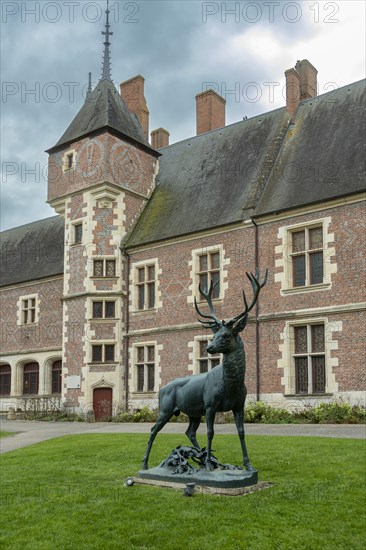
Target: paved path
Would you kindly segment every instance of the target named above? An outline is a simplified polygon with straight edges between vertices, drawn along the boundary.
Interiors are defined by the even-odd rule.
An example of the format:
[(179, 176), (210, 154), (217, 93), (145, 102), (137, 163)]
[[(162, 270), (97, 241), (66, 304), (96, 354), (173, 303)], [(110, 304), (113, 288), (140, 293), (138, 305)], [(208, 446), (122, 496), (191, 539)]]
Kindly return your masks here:
[[(0, 454), (4, 453), (49, 439), (69, 434), (100, 433), (149, 433), (153, 424), (149, 423), (106, 423), (54, 422), (10, 421), (3, 419), (0, 423), (0, 429), (4, 431), (17, 432), (16, 435), (0, 439)], [(339, 438), (345, 438), (366, 439), (366, 425), (335, 425), (325, 424), (321, 425), (299, 424), (246, 424), (246, 433), (250, 435), (297, 436), (313, 436)], [(183, 434), (187, 428), (187, 424), (181, 423), (168, 423), (163, 429), (162, 433), (170, 433)], [(215, 434), (236, 434), (235, 424), (215, 424)], [(198, 430), (204, 434), (206, 428), (203, 423)]]

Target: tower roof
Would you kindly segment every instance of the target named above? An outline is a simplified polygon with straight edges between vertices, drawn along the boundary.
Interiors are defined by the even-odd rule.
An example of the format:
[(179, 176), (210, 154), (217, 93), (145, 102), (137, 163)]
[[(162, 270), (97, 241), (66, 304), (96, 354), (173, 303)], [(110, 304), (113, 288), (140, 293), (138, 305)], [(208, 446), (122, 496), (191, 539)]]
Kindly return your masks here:
[(115, 87), (111, 78), (110, 63), (109, 38), (113, 34), (110, 30), (109, 17), (109, 6), (107, 6), (106, 15), (106, 29), (102, 33), (105, 37), (102, 71), (102, 75), (100, 80), (95, 89), (91, 92), (90, 77), (88, 91), (85, 102), (71, 123), (57, 143), (46, 152), (51, 152), (55, 149), (78, 140), (87, 135), (103, 129), (107, 130), (110, 129), (120, 134), (122, 138), (126, 138), (153, 151), (150, 146), (137, 116), (129, 111), (123, 99)]
[(55, 148), (77, 140), (91, 133), (104, 128), (109, 128), (130, 139), (149, 148), (149, 144), (137, 117), (130, 113), (125, 103), (115, 87), (112, 81), (108, 79), (101, 79), (93, 91), (89, 93), (82, 107), (60, 139), (55, 146), (48, 150), (48, 153)]

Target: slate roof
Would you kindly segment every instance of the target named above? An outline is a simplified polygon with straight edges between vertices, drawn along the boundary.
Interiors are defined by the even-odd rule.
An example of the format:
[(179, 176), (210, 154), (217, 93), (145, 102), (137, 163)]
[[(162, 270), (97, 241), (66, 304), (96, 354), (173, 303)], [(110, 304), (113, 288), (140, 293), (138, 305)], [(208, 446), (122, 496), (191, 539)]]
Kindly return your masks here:
[(130, 247), (242, 221), (246, 210), (253, 210), (257, 197), (267, 178), (290, 120), (285, 107), (272, 112), (194, 137), (161, 149), (162, 155), (159, 160), (159, 171), (154, 192), (126, 245)]
[(242, 221), (250, 216), (254, 217), (328, 200), (365, 190), (365, 81), (363, 80), (301, 103), (294, 124), (290, 124), (289, 114), (284, 108), (201, 135), (161, 149), (160, 167), (155, 191), (126, 244), (128, 248), (198, 231)]
[(290, 209), (310, 204), (338, 198), (343, 196), (365, 191), (366, 187), (366, 120), (365, 116), (366, 98), (366, 80), (362, 80), (332, 92), (304, 101), (299, 107), (294, 123), (289, 128), (265, 190), (254, 213), (258, 216)]
[(38, 221), (5, 231), (0, 234), (1, 251), (0, 274), (0, 287), (39, 279), (52, 276), (63, 274), (64, 244), (64, 221), (59, 215)]
[(138, 118), (130, 113), (124, 101), (111, 80), (103, 79), (97, 85), (93, 91), (89, 94), (80, 110), (55, 146), (46, 152), (50, 152), (59, 147), (78, 140), (82, 137), (91, 133), (105, 128), (109, 128), (137, 143), (152, 150), (143, 131)]

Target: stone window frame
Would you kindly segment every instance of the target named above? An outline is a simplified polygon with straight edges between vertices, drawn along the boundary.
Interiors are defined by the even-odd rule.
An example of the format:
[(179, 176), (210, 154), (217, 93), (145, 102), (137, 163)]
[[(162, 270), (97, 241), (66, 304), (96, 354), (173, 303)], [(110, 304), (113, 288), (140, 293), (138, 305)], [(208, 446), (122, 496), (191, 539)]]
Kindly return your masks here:
[[(31, 293), (33, 294), (23, 295), (18, 298), (17, 307), (17, 325), (26, 327), (27, 326), (35, 326), (39, 321), (39, 305), (40, 299), (39, 301), (38, 293)], [(34, 311), (34, 320), (25, 322), (25, 311)], [(34, 307), (26, 308), (24, 306), (25, 301), (29, 302), (29, 300), (34, 300)]]
[[(325, 218), (316, 219), (305, 222), (279, 227), (277, 237), (282, 243), (274, 248), (276, 255), (282, 255), (275, 262), (276, 269), (281, 269), (280, 272), (275, 273), (275, 281), (281, 284), (280, 294), (284, 295), (307, 292), (327, 290), (331, 288), (332, 284), (332, 274), (337, 272), (337, 264), (332, 262), (332, 258), (335, 258), (334, 233), (329, 232), (329, 227), (331, 223), (331, 217), (323, 217)], [(308, 230), (321, 226), (323, 229), (323, 282), (315, 284), (307, 284), (304, 286), (293, 287), (292, 239), (292, 234), (303, 229)], [(329, 245), (333, 242), (333, 246)]]
[[(118, 361), (116, 360), (117, 350), (117, 342), (114, 340), (107, 340), (99, 341), (101, 340), (90, 341), (89, 351), (89, 355), (90, 354), (88, 363), (91, 365), (115, 365)], [(93, 346), (102, 346), (102, 357), (101, 361), (93, 361)], [(114, 345), (114, 355), (113, 360), (105, 361), (105, 346), (111, 346)]]
[[(116, 316), (118, 305), (118, 297), (103, 297), (97, 296), (90, 299), (90, 305), (88, 318), (92, 321), (102, 321), (100, 320), (114, 321), (119, 318)], [(92, 304), (102, 302), (102, 317), (94, 317), (94, 308)], [(106, 303), (114, 303), (114, 317), (106, 316)]]
[[(130, 354), (132, 361), (131, 386), (133, 394), (144, 395), (154, 395), (157, 393), (160, 383), (160, 354), (164, 346), (158, 344), (156, 340), (154, 341), (144, 341), (133, 343), (130, 349)], [(146, 386), (147, 378), (147, 365), (148, 361), (145, 362), (146, 354), (145, 350), (149, 347), (154, 347), (154, 390), (147, 390)], [(138, 376), (137, 372), (138, 360), (138, 348), (142, 347), (144, 348), (144, 391), (138, 391)]]
[[(151, 259), (134, 262), (131, 267), (130, 283), (131, 295), (131, 306), (132, 304), (131, 312), (134, 313), (155, 312), (162, 307), (162, 302), (160, 284), (160, 279), (163, 271), (159, 267), (158, 258), (151, 258)], [(142, 309), (139, 308), (139, 289), (140, 283), (138, 279), (138, 273), (141, 268), (147, 268), (154, 265), (155, 271), (155, 299), (153, 308), (145, 307)], [(147, 282), (143, 284), (147, 285)]]
[(204, 246), (200, 248), (194, 249), (191, 252), (191, 261), (189, 262), (191, 283), (189, 287), (190, 293), (187, 298), (187, 304), (194, 304), (194, 299), (195, 295), (198, 303), (205, 303), (205, 299), (200, 295), (198, 291), (200, 267), (199, 264), (199, 260), (200, 256), (217, 252), (220, 254), (220, 259), (219, 276), (220, 284), (219, 297), (213, 298), (213, 302), (218, 302), (222, 301), (228, 288), (228, 280), (227, 282), (228, 275), (227, 271), (230, 263), (230, 259), (225, 257), (225, 250), (222, 243), (208, 246)]
[[(200, 343), (204, 341), (209, 342), (213, 340), (213, 335), (207, 334), (200, 334), (202, 335), (195, 336), (193, 340), (188, 343), (188, 348), (190, 348), (189, 357), (189, 365), (188, 369), (191, 374), (200, 374), (200, 359), (202, 359), (200, 352)], [(212, 356), (208, 354), (207, 357), (209, 365), (208, 366), (208, 371), (209, 371), (216, 366), (222, 362), (222, 354), (216, 354)], [(218, 363), (214, 365), (211, 364), (212, 361), (217, 361), (218, 359)]]
[[(91, 278), (96, 279), (113, 279), (118, 278), (119, 274), (118, 272), (119, 266), (116, 256), (93, 256), (91, 263)], [(103, 275), (95, 275), (95, 261), (103, 261)], [(113, 261), (115, 266), (114, 275), (107, 275), (107, 261)]]
[[(281, 379), (281, 383), (284, 387), (284, 397), (309, 398), (321, 398), (325, 395), (332, 395), (338, 393), (338, 385), (332, 368), (338, 366), (338, 358), (332, 356), (332, 351), (338, 349), (338, 340), (334, 337), (333, 333), (342, 331), (342, 321), (329, 321), (327, 317), (314, 317), (316, 316), (296, 319), (290, 321), (286, 321), (283, 332), (279, 335), (282, 342), (279, 346), (281, 357), (277, 362), (277, 367), (283, 369), (283, 375)], [(325, 368), (325, 393), (296, 394), (295, 387), (295, 363), (294, 359), (295, 351), (295, 347), (294, 328), (300, 326), (316, 325), (317, 324), (323, 324), (325, 337), (324, 342)]]
[[(80, 218), (82, 219), (74, 220), (71, 224), (71, 229), (72, 245), (82, 245), (83, 243), (84, 232), (83, 223), (83, 218)], [(76, 235), (77, 237), (76, 231), (76, 227), (80, 227), (81, 225), (81, 240), (79, 241), (76, 240)]]
[[(62, 172), (64, 173), (75, 169), (76, 165), (76, 161), (77, 153), (76, 149), (70, 149), (63, 154), (62, 159)], [(72, 162), (70, 167), (70, 158), (72, 158)]]

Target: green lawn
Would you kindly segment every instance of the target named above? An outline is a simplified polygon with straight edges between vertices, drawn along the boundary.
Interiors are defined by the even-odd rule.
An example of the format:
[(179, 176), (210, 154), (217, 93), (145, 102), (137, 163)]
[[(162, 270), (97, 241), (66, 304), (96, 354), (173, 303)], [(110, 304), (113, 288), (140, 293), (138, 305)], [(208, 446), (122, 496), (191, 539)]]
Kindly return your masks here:
[[(363, 549), (366, 523), (365, 510), (365, 441), (359, 440), (301, 437), (252, 436), (247, 438), (249, 452), (253, 465), (259, 469), (259, 480), (275, 483), (273, 487), (253, 494), (237, 497), (198, 495), (188, 498), (173, 490), (142, 486), (125, 487), (123, 482), (126, 477), (136, 475), (147, 443), (147, 435), (115, 434), (90, 434), (63, 437), (1, 455), (2, 525), (0, 547), (6, 549), (79, 549), (140, 549), (172, 550), (303, 549)], [(217, 435), (214, 441), (215, 454), (221, 462), (237, 463), (240, 455), (238, 437)], [(187, 444), (184, 436), (159, 434), (152, 450), (150, 465), (157, 465), (177, 444)]]

